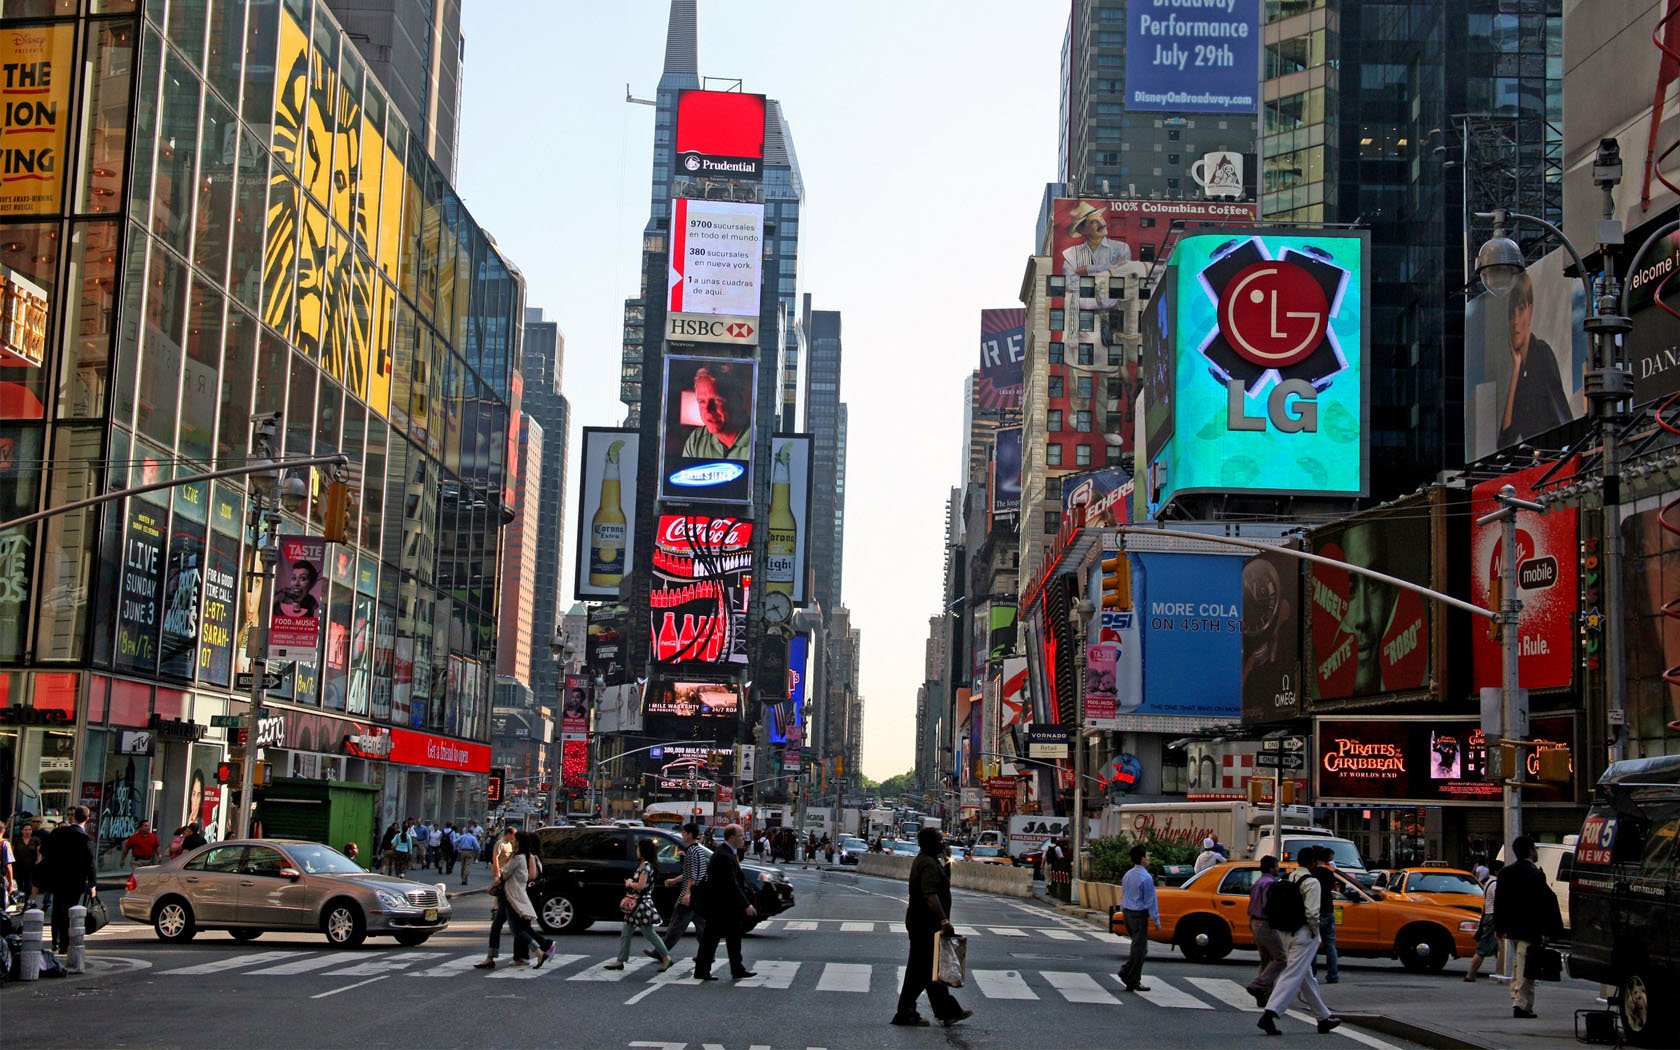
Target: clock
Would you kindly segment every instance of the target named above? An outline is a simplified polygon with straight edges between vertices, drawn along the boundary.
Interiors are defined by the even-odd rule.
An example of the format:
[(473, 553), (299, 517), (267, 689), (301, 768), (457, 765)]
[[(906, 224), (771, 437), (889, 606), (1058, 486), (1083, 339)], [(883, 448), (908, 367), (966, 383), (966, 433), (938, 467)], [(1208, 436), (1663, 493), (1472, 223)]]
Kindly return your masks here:
[(793, 609), (791, 598), (785, 592), (774, 591), (767, 593), (764, 603), (764, 617), (770, 624), (781, 624), (787, 622), (792, 615)]

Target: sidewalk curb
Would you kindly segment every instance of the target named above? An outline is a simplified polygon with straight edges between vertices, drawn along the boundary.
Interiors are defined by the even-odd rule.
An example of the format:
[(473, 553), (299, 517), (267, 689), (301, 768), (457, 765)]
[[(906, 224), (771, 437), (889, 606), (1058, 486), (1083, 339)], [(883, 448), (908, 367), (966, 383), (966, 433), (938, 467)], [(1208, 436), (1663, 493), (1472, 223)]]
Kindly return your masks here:
[(1344, 1012), (1337, 1014), (1345, 1024), (1363, 1029), (1404, 1039), (1433, 1050), (1499, 1050), (1498, 1047), (1472, 1041), (1422, 1025), (1379, 1014), (1354, 1014)]

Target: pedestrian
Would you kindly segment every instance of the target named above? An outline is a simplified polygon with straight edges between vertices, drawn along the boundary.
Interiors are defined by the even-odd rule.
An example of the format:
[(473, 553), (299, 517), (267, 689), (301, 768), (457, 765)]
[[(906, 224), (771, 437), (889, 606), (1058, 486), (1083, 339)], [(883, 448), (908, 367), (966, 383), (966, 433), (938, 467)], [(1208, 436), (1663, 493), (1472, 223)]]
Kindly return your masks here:
[(1314, 870), (1315, 877), (1319, 880), (1322, 891), (1321, 898), (1320, 930), (1321, 950), (1325, 957), (1326, 967), (1325, 984), (1335, 984), (1339, 982), (1339, 954), (1336, 941), (1336, 918), (1335, 897), (1340, 883), (1334, 872), (1333, 855), (1326, 847), (1319, 847), (1320, 863)]
[(399, 878), (405, 877), (412, 861), (413, 841), (412, 834), (413, 822), (411, 818), (395, 836), (392, 844), (393, 862), (389, 873)]
[(1556, 895), (1547, 882), (1544, 874), (1535, 862), (1537, 850), (1531, 836), (1518, 836), (1511, 844), (1511, 853), (1516, 859), (1501, 869), (1499, 890), (1494, 903), (1495, 928), (1499, 936), (1513, 941), (1511, 996), (1514, 1018), (1532, 1019), (1537, 1016), (1534, 1010), (1534, 981), (1529, 971), (1530, 952), (1562, 933), (1561, 911)]
[(152, 829), (150, 822), (143, 820), (136, 831), (125, 840), (119, 856), (119, 865), (126, 863), (127, 858), (132, 855), (137, 866), (149, 866), (157, 863), (160, 849), (159, 839)]
[(89, 818), (87, 807), (75, 806), (69, 811), (69, 821), (53, 829), (43, 841), (37, 876), (45, 890), (52, 895), (51, 930), (52, 950), (61, 954), (69, 949), (69, 910), (96, 887), (95, 853), (93, 842), (83, 825)]
[(1230, 860), (1230, 854), (1229, 848), (1219, 840), (1216, 833), (1210, 833), (1209, 837), (1212, 842), (1212, 847), (1220, 856), (1222, 860)]
[(460, 833), (456, 839), (456, 855), (459, 860), (461, 885), (468, 885), (472, 863), (478, 858), (479, 843), (475, 835), (469, 829)]
[[(704, 933), (705, 920), (701, 914), (708, 868), (712, 853), (700, 840), (701, 828), (699, 824), (692, 822), (682, 825), (681, 833), (685, 847), (681, 873), (665, 881), (667, 886), (682, 884), (666, 928), (660, 932), (660, 938), (668, 952), (676, 946), (692, 921), (698, 937)], [(658, 953), (651, 948), (644, 950), (644, 954), (657, 959)]]
[(1143, 966), (1148, 954), (1149, 924), (1152, 920), (1156, 928), (1161, 927), (1154, 879), (1148, 869), (1148, 854), (1145, 845), (1133, 845), (1130, 854), (1133, 866), (1122, 877), (1121, 908), (1130, 944), (1128, 959), (1118, 975), (1125, 989), (1131, 992), (1148, 991), (1149, 987), (1142, 984)]
[(671, 967), (673, 960), (656, 929), (660, 918), (653, 897), (657, 876), (657, 847), (651, 838), (642, 837), (637, 840), (638, 867), (633, 877), (625, 880), (626, 900), (635, 895), (633, 910), (624, 914), (617, 960), (604, 966), (608, 970), (623, 970), (628, 959), (633, 935), (639, 932), (651, 945), (660, 962), (659, 970), (663, 972)]
[(451, 821), (444, 826), (440, 840), (441, 871), (449, 871), (454, 869), (456, 856), (455, 846), (456, 830), (454, 825)]
[(757, 917), (738, 860), (744, 844), (744, 833), (739, 823), (725, 827), (724, 842), (713, 854), (709, 862), (703, 913), (706, 921), (699, 934), (699, 946), (695, 960), (694, 978), (703, 981), (716, 980), (711, 973), (719, 940), (723, 940), (726, 944), (732, 979), (738, 980), (755, 976), (754, 972), (746, 969), (741, 952), (741, 942), (745, 919)]
[(962, 1008), (946, 985), (933, 980), (936, 933), (952, 937), (950, 876), (943, 834), (938, 828), (922, 828), (917, 837), (919, 851), (910, 868), (905, 926), (909, 939), (909, 953), (896, 1011), (890, 1023), (899, 1026), (928, 1026), (930, 1022), (919, 1014), (918, 1002), (924, 991), (936, 1018), (949, 1027), (971, 1016), (973, 1011)]
[(1194, 871), (1198, 873), (1223, 861), (1223, 857), (1216, 848), (1216, 841), (1212, 836), (1204, 838), (1202, 842), (1202, 850), (1194, 860)]
[[(384, 873), (388, 876), (398, 876), (397, 857), (395, 843), (401, 833), (395, 823), (390, 823), (381, 836), (378, 847), (378, 856), (383, 866)], [(172, 856), (175, 855), (172, 846)]]
[(41, 840), (37, 838), (35, 824), (26, 819), (26, 815), (20, 815), (18, 819), (19, 826), (13, 846), (14, 882), (15, 890), (20, 890), (27, 899), (33, 897), (36, 885), (36, 871)]
[(426, 831), (426, 839), (427, 843), (426, 854), (428, 866), (441, 871), (443, 830), (440, 825), (434, 823)]
[[(425, 831), (423, 823), (417, 821), (410, 821), (410, 825), (406, 832), (409, 844), (407, 863), (410, 868), (419, 869), (426, 866), (429, 837), (429, 833)], [(450, 869), (438, 868), (440, 874)]]
[(199, 823), (195, 821), (187, 823), (187, 833), (183, 840), (183, 851), (189, 852), (207, 845), (207, 840)]
[(1277, 979), (1286, 965), (1287, 955), (1282, 937), (1270, 924), (1265, 916), (1266, 899), (1271, 886), (1276, 882), (1277, 858), (1268, 854), (1260, 860), (1260, 874), (1251, 887), (1248, 914), (1252, 938), (1260, 955), (1259, 969), (1255, 978), (1248, 984), (1247, 989), (1255, 998), (1257, 1006), (1264, 1008)]
[(168, 848), (168, 856), (172, 860), (185, 852), (185, 839), (188, 830), (186, 825), (181, 825), (175, 830)]
[(7, 836), (8, 822), (0, 818), (0, 911), (10, 906), (15, 886), (15, 854), (11, 839)]
[[(529, 887), (541, 872), (534, 836), (525, 833), (516, 833), (515, 850), (504, 864), (497, 884), (492, 887), (493, 891), (499, 889), (514, 931), (513, 965), (524, 966), (530, 960), (532, 944), (537, 948), (534, 966), (539, 968), (553, 956), (555, 948), (553, 941), (534, 927), (536, 913), (529, 896)], [(493, 969), (500, 928), (493, 927), (491, 953), (484, 963), (475, 964), (475, 968)]]
[[(492, 969), (498, 956), (502, 929), (510, 922), (510, 907), (506, 899), (503, 874), (517, 852), (517, 830), (510, 825), (504, 828), (502, 837), (491, 854), (492, 880), (488, 892), (492, 908), (487, 957), (482, 963), (475, 964), (475, 968)], [(515, 963), (522, 963), (516, 951)], [(516, 950), (522, 945), (516, 940)]]
[(1275, 1022), (1297, 996), (1313, 1011), (1319, 1034), (1327, 1034), (1342, 1023), (1324, 1003), (1311, 967), (1318, 951), (1320, 910), (1323, 904), (1322, 887), (1313, 870), (1328, 851), (1312, 845), (1300, 849), (1297, 856), (1301, 866), (1287, 877), (1272, 884), (1267, 893), (1266, 919), (1286, 942), (1287, 964), (1277, 979), (1257, 1025), (1268, 1035), (1282, 1035)]
[(1497, 886), (1501, 864), (1496, 860), (1492, 866), (1479, 866), (1486, 874), (1481, 880), (1483, 891), (1483, 905), (1475, 936), (1476, 948), (1464, 979), (1467, 983), (1477, 981), (1480, 967), (1487, 958), (1497, 958), (1500, 939), (1495, 926), (1494, 911)]

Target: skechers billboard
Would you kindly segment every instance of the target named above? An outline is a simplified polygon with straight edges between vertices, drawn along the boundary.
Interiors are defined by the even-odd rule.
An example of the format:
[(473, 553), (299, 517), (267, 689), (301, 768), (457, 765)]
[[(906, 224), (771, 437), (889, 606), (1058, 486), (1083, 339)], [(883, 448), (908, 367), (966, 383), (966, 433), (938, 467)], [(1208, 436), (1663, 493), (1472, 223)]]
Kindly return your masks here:
[(1146, 313), (1161, 331), (1144, 340), (1145, 392), (1167, 392), (1168, 412), (1150, 411), (1147, 427), (1150, 507), (1155, 510), (1179, 494), (1249, 492), (1294, 495), (1364, 496), (1368, 489), (1368, 419), (1366, 233), (1356, 232), (1287, 236), (1236, 232), (1189, 235), (1178, 242), (1167, 273)]
[(1126, 68), (1126, 109), (1133, 111), (1255, 113), (1260, 81), (1260, 0), (1133, 0), (1127, 5)]
[(756, 366), (753, 361), (733, 358), (668, 356), (665, 362), (659, 498), (672, 501), (749, 502), (752, 491), (753, 412), (756, 387)]

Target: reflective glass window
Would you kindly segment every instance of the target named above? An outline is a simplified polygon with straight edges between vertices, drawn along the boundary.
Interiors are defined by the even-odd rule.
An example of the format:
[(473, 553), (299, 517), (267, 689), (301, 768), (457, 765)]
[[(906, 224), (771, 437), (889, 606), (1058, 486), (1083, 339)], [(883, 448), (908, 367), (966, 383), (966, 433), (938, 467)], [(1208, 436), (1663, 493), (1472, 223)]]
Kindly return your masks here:
[[(28, 642), (30, 586), (34, 548), (40, 525), (0, 530), (0, 660), (14, 662), (22, 658)], [(43, 472), (41, 468), (44, 452), (42, 427), (32, 424), (0, 424), (0, 447), (8, 451), (12, 465), (7, 483), (0, 486), (0, 518), (11, 519), (37, 510)]]
[(241, 112), (246, 125), (266, 129), (275, 122), (276, 104), (276, 60), (280, 27), (280, 6), (277, 0), (246, 0), (245, 6), (243, 81)]
[(198, 69), (202, 64), (210, 0), (169, 0), (168, 8), (167, 35), (172, 44), (186, 57), (192, 68)]
[(263, 299), (262, 321), (280, 333), (292, 332), (292, 307), (297, 296), (294, 282), (296, 278), (299, 217), (298, 187), (296, 182), (284, 176), (276, 164), (269, 189), (265, 227), (265, 249), (261, 284)]
[(201, 462), (209, 462), (213, 446), (215, 425), (221, 403), (220, 362), (222, 347), (224, 300), (217, 290), (201, 280), (195, 281), (190, 295), (179, 431), (179, 451), (182, 456)]
[[(245, 0), (209, 0), (211, 6), (204, 72), (210, 86), (230, 105), (237, 103), (239, 96), (242, 44), (244, 38)], [(196, 0), (201, 4), (207, 0)]]
[[(86, 86), (85, 121), (81, 128), (80, 157), (75, 207), (78, 212), (115, 213), (119, 208), (123, 175), (127, 166), (130, 83), (134, 75), (135, 27), (129, 22), (95, 22), (87, 64), (89, 73)], [(148, 149), (145, 164), (151, 163)]]
[(248, 458), (253, 381), (256, 363), (258, 325), (254, 317), (235, 306), (229, 306), (227, 314), (222, 364), (220, 371), (220, 416), (217, 434), (216, 457), (219, 466), (235, 465)]
[(257, 138), (241, 127), (239, 131), (239, 150), (233, 211), (229, 289), (237, 300), (254, 311), (262, 308), (261, 292), (263, 279), (266, 205), (270, 178), (269, 156), (266, 150), (259, 147)]
[(321, 206), (331, 208), (333, 201), (333, 152), (337, 137), (337, 111), (339, 76), (337, 70), (338, 38), (336, 28), (323, 18), (316, 20), (313, 33), (307, 111), (299, 174), (305, 190)]
[(201, 133), (193, 257), (194, 265), (218, 285), (226, 284), (234, 196), (235, 150), (240, 138), (233, 111), (213, 96), (205, 100)]
[(166, 51), (162, 84), (151, 230), (183, 255), (188, 251), (194, 190), (194, 161), (199, 141), (198, 130), (201, 84), (196, 74), (175, 51)]
[[(138, 67), (133, 124), (134, 159), (129, 192), (129, 217), (142, 225), (147, 224), (151, 202), (157, 138), (158, 83), (161, 76), (163, 48), (161, 37), (149, 23), (144, 26), (142, 56)], [(123, 90), (113, 85), (112, 91)]]
[(64, 304), (63, 351), (60, 364), (58, 410), (60, 418), (97, 418), (103, 415), (115, 313), (117, 221), (82, 223), (72, 228), (70, 262), (66, 275), (67, 293)]
[(300, 164), (304, 140), (309, 91), (309, 55), (308, 38), (296, 18), (288, 11), (279, 20), (273, 110), (246, 111), (247, 120), (257, 124), (272, 121), (272, 150), (279, 167), (296, 175)]
[[(91, 568), (97, 544), (98, 509), (60, 514), (46, 520), (42, 540), (46, 554), (41, 563), (41, 600), (36, 616), (35, 658), (43, 662), (80, 660), (84, 649)], [(58, 505), (88, 498), (99, 492), (99, 474), (94, 466), (101, 457), (103, 433), (99, 426), (58, 427), (55, 436), (49, 503)]]
[(384, 421), (369, 413), (366, 426), (365, 466), (362, 475), (360, 544), (366, 549), (376, 551), (381, 549), (382, 532), (381, 528), (384, 492), (383, 487), (387, 459), (385, 450), (388, 428)]
[(307, 355), (318, 360), (322, 360), (322, 342), (330, 268), (327, 219), (324, 209), (313, 203), (307, 203), (301, 210), (300, 239), (297, 255), (297, 280), (294, 292), (296, 304), (296, 317), (292, 332), (294, 344)]
[(185, 337), (189, 283), (188, 269), (182, 261), (160, 245), (154, 243), (151, 254), (141, 345), (136, 421), (137, 430), (161, 444), (173, 446), (176, 434), (183, 341)]
[(0, 302), (4, 311), (4, 323), (0, 325), (0, 346), (5, 350), (5, 360), (23, 363), (0, 364), (0, 419), (44, 419), (47, 394), (48, 309), (53, 297), (54, 281), (59, 255), (59, 235), (57, 223), (29, 223), (8, 226), (0, 231)]
[(260, 330), (257, 363), (255, 371), (255, 387), (252, 404), (252, 414), (265, 416), (284, 411), (289, 373), (290, 352), (284, 342), (270, 331)]

